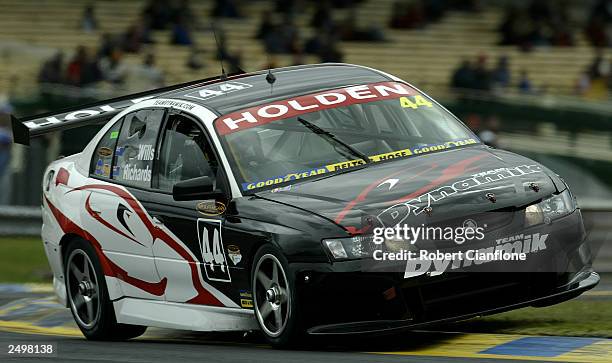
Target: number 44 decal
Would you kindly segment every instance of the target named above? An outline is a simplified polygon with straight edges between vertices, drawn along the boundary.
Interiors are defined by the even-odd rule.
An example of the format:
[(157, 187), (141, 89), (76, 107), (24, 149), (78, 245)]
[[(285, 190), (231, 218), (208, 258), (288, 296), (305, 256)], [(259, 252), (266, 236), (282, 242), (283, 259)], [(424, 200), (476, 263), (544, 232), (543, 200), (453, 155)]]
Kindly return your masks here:
[(213, 85), (206, 88), (200, 89), (196, 91), (185, 94), (186, 98), (187, 97), (193, 98), (201, 100), (205, 100), (238, 91), (252, 87), (252, 85), (240, 82), (226, 82)]
[(231, 282), (231, 278), (221, 234), (221, 220), (216, 220), (199, 218), (197, 222), (198, 237), (203, 259), (205, 272), (207, 280), (216, 281)]

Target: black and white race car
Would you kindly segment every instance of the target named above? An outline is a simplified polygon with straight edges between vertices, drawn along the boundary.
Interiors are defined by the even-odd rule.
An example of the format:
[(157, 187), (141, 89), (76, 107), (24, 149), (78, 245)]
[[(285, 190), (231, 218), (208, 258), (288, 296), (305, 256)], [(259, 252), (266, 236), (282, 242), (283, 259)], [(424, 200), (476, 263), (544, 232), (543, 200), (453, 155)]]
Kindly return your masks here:
[[(43, 239), (58, 298), (70, 308), (80, 329), (88, 339), (127, 339), (141, 335), (148, 326), (204, 331), (247, 331), (260, 329), (270, 344), (281, 346), (297, 342), (302, 334), (345, 334), (387, 332), (485, 315), (526, 306), (545, 306), (569, 299), (595, 286), (600, 278), (593, 272), (580, 210), (563, 180), (540, 164), (519, 155), (487, 147), (452, 114), (418, 89), (391, 75), (365, 67), (342, 63), (291, 67), (193, 82), (27, 119), (12, 119), (15, 142), (27, 144), (31, 137), (58, 130), (98, 123), (105, 124), (82, 152), (50, 163), (43, 176)], [(402, 226), (483, 226), (485, 238), (458, 244), (439, 238), (402, 245), (395, 237), (376, 235), (377, 230)], [(459, 246), (472, 249), (472, 257), (490, 252), (488, 257), (520, 252), (527, 257), (511, 263), (512, 268), (500, 269), (501, 262), (472, 258), (460, 260), (402, 259), (410, 249), (450, 251)], [(390, 268), (400, 260), (400, 270)]]

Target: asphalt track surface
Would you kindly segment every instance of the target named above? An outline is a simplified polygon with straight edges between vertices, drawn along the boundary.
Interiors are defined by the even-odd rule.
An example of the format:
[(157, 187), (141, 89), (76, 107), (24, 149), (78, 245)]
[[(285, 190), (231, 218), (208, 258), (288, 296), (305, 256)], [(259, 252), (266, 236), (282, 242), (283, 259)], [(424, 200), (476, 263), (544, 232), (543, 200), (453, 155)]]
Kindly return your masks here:
[[(262, 338), (256, 334), (245, 335), (234, 333), (217, 334), (186, 332), (150, 328), (143, 337), (127, 342), (87, 342), (76, 329), (68, 309), (61, 308), (50, 294), (47, 286), (23, 291), (8, 291), (0, 289), (0, 362), (24, 362), (35, 361), (64, 362), (190, 362), (194, 361), (211, 362), (281, 362), (285, 363), (316, 362), (473, 362), (477, 360), (484, 362), (531, 362), (535, 361), (552, 362), (612, 362), (612, 340), (606, 339), (521, 336), (517, 335), (438, 332), (408, 332), (387, 337), (341, 338), (328, 338), (314, 342), (306, 348), (298, 350), (276, 350), (265, 344)], [(45, 344), (54, 343), (58, 353), (54, 356), (27, 357), (8, 356), (6, 352), (9, 344)], [(605, 280), (591, 298), (612, 299), (612, 284)]]

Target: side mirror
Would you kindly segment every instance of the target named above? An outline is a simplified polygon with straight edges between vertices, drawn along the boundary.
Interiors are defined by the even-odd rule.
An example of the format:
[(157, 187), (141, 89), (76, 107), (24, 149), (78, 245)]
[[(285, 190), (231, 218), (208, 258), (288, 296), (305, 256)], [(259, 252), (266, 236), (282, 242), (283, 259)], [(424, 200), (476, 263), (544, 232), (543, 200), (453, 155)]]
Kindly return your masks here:
[(172, 193), (174, 201), (187, 201), (209, 199), (216, 199), (225, 195), (222, 191), (214, 189), (213, 181), (207, 176), (203, 176), (179, 182), (174, 185)]

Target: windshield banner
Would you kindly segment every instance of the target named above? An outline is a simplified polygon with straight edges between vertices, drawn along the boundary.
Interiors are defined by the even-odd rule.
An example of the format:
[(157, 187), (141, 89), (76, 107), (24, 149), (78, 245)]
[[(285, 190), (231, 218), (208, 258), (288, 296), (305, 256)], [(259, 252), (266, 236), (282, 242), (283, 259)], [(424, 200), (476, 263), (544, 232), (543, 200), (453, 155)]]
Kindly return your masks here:
[[(326, 165), (316, 168), (299, 171), (261, 181), (249, 182), (242, 183), (242, 189), (245, 191), (257, 189), (296, 180), (324, 174), (365, 164), (364, 160), (357, 159), (336, 163)], [(472, 138), (467, 139), (454, 140), (443, 143), (435, 144), (421, 145), (406, 149), (375, 155), (367, 157), (373, 162), (378, 162), (396, 158), (401, 158), (421, 154), (444, 150), (460, 146), (469, 145), (478, 143), (478, 141)]]
[(238, 131), (262, 125), (271, 122), (289, 118), (308, 113), (327, 109), (347, 106), (351, 105), (416, 95), (417, 91), (405, 84), (397, 82), (382, 82), (370, 84), (354, 86), (325, 91), (318, 93), (301, 96), (295, 98), (277, 101), (273, 103), (256, 106), (222, 116), (215, 121), (215, 128), (220, 135), (224, 135)]

